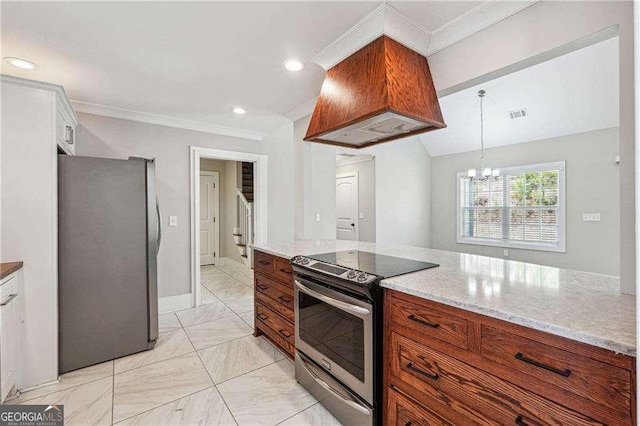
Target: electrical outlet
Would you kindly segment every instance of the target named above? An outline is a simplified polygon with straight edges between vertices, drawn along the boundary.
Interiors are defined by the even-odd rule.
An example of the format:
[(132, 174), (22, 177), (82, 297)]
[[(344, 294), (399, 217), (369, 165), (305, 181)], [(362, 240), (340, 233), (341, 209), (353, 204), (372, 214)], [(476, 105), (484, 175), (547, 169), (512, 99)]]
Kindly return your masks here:
[(503, 253), (504, 257), (508, 257), (509, 255), (509, 251), (508, 249), (504, 249)]
[(583, 221), (590, 222), (600, 221), (601, 220), (600, 213), (586, 213), (584, 214), (583, 215)]
[(176, 227), (177, 225), (177, 216), (169, 216), (169, 226), (172, 227)]
[(364, 212), (359, 212), (359, 219), (364, 219)]
[(321, 218), (321, 216), (318, 212), (315, 217), (315, 220), (318, 222), (320, 222)]

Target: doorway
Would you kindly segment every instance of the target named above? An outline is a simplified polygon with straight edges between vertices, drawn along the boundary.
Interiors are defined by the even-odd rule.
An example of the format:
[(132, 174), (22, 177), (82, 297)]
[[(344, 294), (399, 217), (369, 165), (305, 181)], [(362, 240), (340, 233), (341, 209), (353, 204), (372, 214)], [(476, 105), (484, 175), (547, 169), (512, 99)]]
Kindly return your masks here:
[(336, 175), (336, 231), (337, 239), (358, 241), (358, 221), (358, 171)]
[[(192, 306), (199, 306), (201, 302), (201, 265), (211, 260), (210, 254), (211, 250), (208, 229), (212, 224), (206, 220), (211, 215), (215, 218), (213, 222), (213, 232), (218, 237), (214, 241), (214, 266), (226, 259), (220, 256), (222, 232), (220, 226), (221, 205), (220, 200), (222, 187), (221, 178), (218, 173), (218, 181), (214, 182), (215, 190), (211, 193), (207, 192), (211, 189), (202, 188), (212, 183), (201, 175), (202, 165), (211, 160), (220, 163), (235, 163), (238, 178), (234, 182), (242, 182), (242, 163), (250, 163), (252, 167), (253, 186), (251, 215), (249, 220), (251, 225), (243, 229), (244, 234), (251, 234), (250, 242), (267, 242), (267, 155), (254, 154), (197, 147), (190, 147), (191, 164), (190, 181), (191, 190), (190, 194), (191, 204), (191, 284)], [(233, 225), (225, 226), (225, 237), (235, 238), (236, 215), (227, 215), (232, 217)], [(209, 211), (210, 206), (203, 205), (203, 199), (210, 200), (206, 197), (218, 198), (218, 202), (214, 204), (213, 212)], [(238, 254), (250, 266), (252, 252), (247, 244), (245, 256)], [(225, 207), (231, 207), (230, 194), (235, 193), (235, 188), (231, 191), (226, 188)], [(237, 250), (242, 243), (233, 244), (233, 250)], [(225, 175), (236, 177), (236, 173), (228, 173), (225, 168)], [(233, 199), (233, 208), (237, 199)], [(244, 189), (241, 185), (240, 192)], [(239, 206), (237, 211), (241, 210)]]
[(339, 152), (336, 156), (336, 238), (343, 240), (353, 240), (367, 242), (375, 242), (376, 227), (375, 196), (375, 159), (373, 155), (365, 154), (353, 154), (349, 152)]
[(200, 266), (211, 265), (217, 264), (217, 258), (220, 252), (220, 220), (218, 219), (220, 215), (220, 199), (219, 195), (220, 181), (218, 172), (202, 171), (201, 169), (200, 174), (200, 235)]

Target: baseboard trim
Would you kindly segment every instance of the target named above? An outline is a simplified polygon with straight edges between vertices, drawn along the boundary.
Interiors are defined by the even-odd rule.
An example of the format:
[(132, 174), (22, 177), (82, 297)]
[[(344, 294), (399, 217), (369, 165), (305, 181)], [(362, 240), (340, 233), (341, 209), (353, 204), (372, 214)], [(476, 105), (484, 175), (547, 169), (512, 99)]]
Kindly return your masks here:
[(160, 314), (179, 310), (186, 309), (193, 307), (193, 297), (191, 293), (177, 295), (164, 297), (159, 298), (158, 303), (158, 310)]

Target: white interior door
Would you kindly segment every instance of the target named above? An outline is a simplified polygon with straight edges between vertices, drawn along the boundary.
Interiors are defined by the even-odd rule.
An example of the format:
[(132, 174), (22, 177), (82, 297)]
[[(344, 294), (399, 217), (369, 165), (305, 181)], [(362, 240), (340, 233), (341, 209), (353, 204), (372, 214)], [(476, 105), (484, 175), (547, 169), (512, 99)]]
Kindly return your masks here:
[(349, 173), (336, 176), (336, 216), (337, 238), (344, 240), (358, 240), (358, 176), (357, 172)]
[(218, 256), (218, 251), (219, 237), (218, 233), (219, 225), (217, 217), (219, 209), (218, 182), (218, 172), (209, 172), (200, 174), (200, 265), (208, 265), (215, 264)]

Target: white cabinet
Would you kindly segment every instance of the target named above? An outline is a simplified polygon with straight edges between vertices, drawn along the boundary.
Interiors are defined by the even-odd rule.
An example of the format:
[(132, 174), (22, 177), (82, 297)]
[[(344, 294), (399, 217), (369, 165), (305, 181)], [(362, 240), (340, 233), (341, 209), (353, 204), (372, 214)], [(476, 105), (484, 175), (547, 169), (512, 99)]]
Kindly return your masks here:
[(2, 201), (0, 205), (0, 234), (2, 238), (1, 261), (21, 260), (25, 263), (23, 292), (15, 300), (23, 304), (24, 320), (22, 325), (17, 386), (19, 390), (58, 380), (58, 313), (57, 309), (58, 293), (57, 249), (58, 205), (57, 170), (58, 152), (75, 153), (73, 135), (65, 134), (67, 126), (76, 129), (77, 118), (62, 87), (50, 84), (0, 75), (0, 90), (2, 134), (2, 151), (0, 157), (0, 190)]
[(8, 395), (15, 393), (18, 375), (18, 354), (20, 325), (21, 321), (20, 303), (20, 279), (21, 275), (15, 273), (4, 279), (0, 285), (0, 402), (4, 402)]

